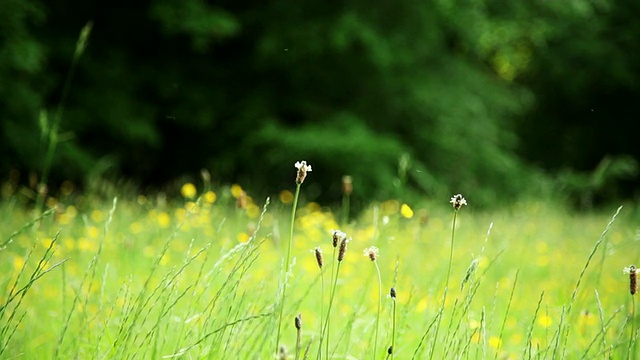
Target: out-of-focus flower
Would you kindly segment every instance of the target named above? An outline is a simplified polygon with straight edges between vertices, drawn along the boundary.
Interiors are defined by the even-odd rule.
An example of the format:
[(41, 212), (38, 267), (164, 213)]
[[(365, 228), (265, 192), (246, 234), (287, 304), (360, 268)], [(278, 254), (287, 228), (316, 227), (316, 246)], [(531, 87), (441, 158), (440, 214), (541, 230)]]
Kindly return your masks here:
[(351, 176), (347, 175), (346, 175), (342, 177), (342, 179), (343, 193), (348, 196), (352, 193), (353, 189), (352, 179)]
[(378, 248), (374, 246), (370, 246), (364, 250), (364, 256), (368, 256), (371, 261), (376, 261), (376, 260), (378, 256), (379, 250)]
[(467, 205), (467, 202), (465, 198), (460, 194), (456, 194), (451, 198), (450, 203), (452, 203), (455, 210), (459, 210), (463, 205)]
[(196, 197), (197, 193), (197, 190), (194, 184), (190, 183), (185, 183), (181, 188), (181, 192), (182, 196), (188, 199), (192, 199)]
[(310, 164), (309, 166), (306, 161), (303, 160), (301, 161), (296, 162), (294, 166), (298, 169), (297, 173), (296, 182), (298, 184), (302, 184), (307, 176), (307, 172), (312, 172), (312, 168)]
[(332, 244), (334, 248), (337, 247), (340, 242), (341, 241), (346, 238), (346, 233), (343, 232), (339, 230), (335, 230), (332, 232), (333, 234)]
[(413, 217), (414, 213), (410, 206), (407, 204), (403, 203), (401, 206), (400, 211), (401, 215), (405, 218), (409, 219)]

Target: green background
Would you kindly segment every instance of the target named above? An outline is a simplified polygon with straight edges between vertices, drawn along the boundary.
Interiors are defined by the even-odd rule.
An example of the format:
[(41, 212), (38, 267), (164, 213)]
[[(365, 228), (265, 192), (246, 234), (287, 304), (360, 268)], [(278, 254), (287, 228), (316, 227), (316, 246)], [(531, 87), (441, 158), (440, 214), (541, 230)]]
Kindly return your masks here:
[[(239, 1), (167, 0), (94, 2), (70, 1), (0, 0), (0, 178), (28, 186), (44, 176), (52, 194), (62, 181), (69, 179), (85, 189), (96, 179), (127, 179), (143, 189), (160, 189), (177, 179), (197, 181), (201, 167), (210, 170), (215, 182), (238, 182), (260, 194), (291, 188), (295, 177), (294, 161), (305, 159), (313, 166), (305, 196), (329, 202), (340, 200), (342, 174), (353, 175), (356, 203), (371, 199), (428, 197), (472, 192), (475, 205), (498, 205), (517, 196), (559, 196), (583, 208), (611, 200), (638, 197), (637, 99), (640, 94), (640, 2), (617, 2), (605, 0), (537, 1), (369, 1)], [(45, 156), (54, 143), (51, 161)]]

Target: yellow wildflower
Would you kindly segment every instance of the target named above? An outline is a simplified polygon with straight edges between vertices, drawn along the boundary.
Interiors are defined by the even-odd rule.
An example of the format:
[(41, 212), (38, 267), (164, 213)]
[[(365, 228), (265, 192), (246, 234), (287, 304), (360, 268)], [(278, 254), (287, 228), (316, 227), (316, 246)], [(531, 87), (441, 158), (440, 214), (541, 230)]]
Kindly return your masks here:
[(188, 199), (192, 199), (196, 197), (197, 193), (197, 191), (195, 185), (191, 183), (185, 183), (181, 188), (181, 192), (182, 196)]

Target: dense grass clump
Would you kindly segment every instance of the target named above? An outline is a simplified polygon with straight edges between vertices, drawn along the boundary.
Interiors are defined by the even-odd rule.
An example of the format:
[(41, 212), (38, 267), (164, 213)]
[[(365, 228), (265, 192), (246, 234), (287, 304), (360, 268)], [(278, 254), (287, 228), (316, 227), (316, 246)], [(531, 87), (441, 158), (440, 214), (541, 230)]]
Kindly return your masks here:
[(32, 211), (16, 203), (16, 194), (0, 203), (0, 358), (119, 359), (199, 358), (273, 359), (277, 347), (277, 358), (300, 359), (390, 358), (405, 359), (634, 358), (637, 354), (637, 322), (635, 318), (635, 268), (640, 252), (633, 212), (622, 210), (578, 215), (540, 201), (516, 203), (497, 211), (483, 212), (473, 209), (473, 195), (468, 193), (469, 206), (447, 204), (447, 199), (429, 199), (428, 204), (402, 204), (395, 200), (375, 203), (349, 223), (330, 209), (301, 200), (292, 216), (293, 193), (284, 190), (275, 201), (252, 199), (239, 185), (201, 190), (189, 184), (182, 187), (183, 199), (171, 202), (139, 196), (102, 203), (47, 200), (50, 210), (35, 218)]

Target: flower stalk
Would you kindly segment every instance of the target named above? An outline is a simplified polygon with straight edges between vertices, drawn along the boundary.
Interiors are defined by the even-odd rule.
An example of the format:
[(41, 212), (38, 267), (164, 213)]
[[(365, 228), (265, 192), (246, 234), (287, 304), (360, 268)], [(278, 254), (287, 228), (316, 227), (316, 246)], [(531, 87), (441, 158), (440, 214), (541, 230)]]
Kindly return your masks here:
[(301, 348), (301, 332), (302, 324), (301, 315), (300, 313), (295, 317), (294, 322), (294, 323), (296, 330), (297, 335), (296, 337), (296, 341), (295, 360), (299, 360), (300, 356)]
[(637, 269), (634, 264), (628, 267), (624, 268), (623, 272), (629, 275), (629, 289), (631, 297), (631, 325), (630, 338), (627, 353), (627, 359), (629, 359), (632, 353), (635, 354), (635, 331), (636, 333), (635, 324), (635, 295), (637, 291)]
[(376, 246), (372, 246), (364, 250), (364, 255), (368, 257), (374, 264), (377, 272), (378, 280), (378, 288), (379, 292), (377, 312), (376, 320), (375, 324), (374, 341), (374, 347), (372, 355), (374, 359), (376, 359), (379, 324), (381, 310), (382, 292), (382, 285), (381, 276), (379, 268), (377, 261), (379, 250)]
[(390, 290), (390, 296), (393, 302), (392, 307), (392, 336), (391, 347), (390, 345), (387, 351), (387, 358), (389, 358), (393, 359), (393, 352), (395, 344), (395, 339), (396, 317), (396, 290), (393, 286)]
[[(330, 327), (330, 318), (332, 305), (336, 294), (337, 281), (341, 264), (346, 253), (347, 245), (350, 240), (346, 238), (346, 234), (340, 231), (334, 231), (333, 242), (335, 245), (339, 240), (339, 247), (338, 251), (336, 271), (332, 287), (324, 328), (321, 334), (320, 346), (318, 352), (318, 358), (322, 357), (321, 356), (322, 341), (326, 336), (325, 349), (325, 359), (329, 359)], [(335, 252), (335, 246), (334, 248), (334, 254)]]
[(287, 286), (290, 269), (291, 251), (293, 240), (295, 218), (300, 191), (301, 185), (304, 181), (307, 175), (307, 173), (312, 171), (311, 165), (308, 165), (305, 160), (297, 162), (293, 165), (297, 168), (296, 181), (296, 189), (293, 202), (291, 215), (289, 239), (285, 263), (285, 271), (281, 283), (282, 289), (279, 304), (279, 315), (276, 339), (276, 354), (278, 354), (280, 346), (280, 340), (282, 324), (286, 295)]
[(316, 247), (314, 250), (316, 261), (320, 271), (321, 281), (321, 295), (320, 300), (321, 298), (320, 313), (320, 330), (319, 332), (321, 335), (318, 354), (318, 358), (321, 356), (320, 351), (322, 347), (323, 337), (322, 339), (323, 329), (324, 304), (324, 290), (325, 286), (323, 265), (324, 265), (323, 253), (320, 247)]
[(455, 233), (458, 211), (465, 205), (467, 205), (466, 199), (460, 194), (456, 194), (449, 200), (454, 209), (452, 225), (449, 260), (444, 292), (441, 305), (440, 313), (437, 320), (433, 342), (433, 346), (431, 347), (429, 359), (433, 358), (435, 346), (437, 343), (440, 325), (449, 287), (450, 279), (452, 271), (454, 248)]
[(345, 175), (342, 179), (343, 196), (342, 199), (342, 214), (343, 220), (342, 218), (343, 225), (347, 225), (349, 221), (350, 205), (350, 197), (353, 191), (353, 187), (352, 180), (351, 176)]

